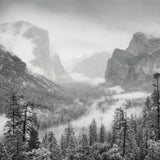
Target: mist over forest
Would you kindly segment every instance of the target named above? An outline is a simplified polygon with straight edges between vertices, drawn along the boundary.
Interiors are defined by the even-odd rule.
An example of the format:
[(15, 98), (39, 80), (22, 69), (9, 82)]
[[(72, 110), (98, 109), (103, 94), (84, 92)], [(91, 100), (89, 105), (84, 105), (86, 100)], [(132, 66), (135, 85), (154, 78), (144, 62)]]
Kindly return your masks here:
[(160, 32), (159, 28), (160, 0), (111, 0), (100, 1), (92, 0), (34, 0), (30, 1), (24, 0), (0, 0), (0, 160), (160, 160)]

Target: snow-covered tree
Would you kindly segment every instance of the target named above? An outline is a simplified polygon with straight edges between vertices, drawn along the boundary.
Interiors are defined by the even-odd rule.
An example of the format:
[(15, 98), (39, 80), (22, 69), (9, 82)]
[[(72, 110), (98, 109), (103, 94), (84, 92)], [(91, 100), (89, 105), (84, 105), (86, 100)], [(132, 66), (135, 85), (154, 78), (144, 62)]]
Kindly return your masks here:
[(74, 160), (75, 159), (76, 149), (76, 140), (74, 135), (72, 134), (70, 137), (67, 150), (66, 157), (67, 160)]
[(147, 156), (146, 154), (145, 160), (159, 160), (160, 158), (160, 141), (149, 140), (148, 143), (148, 149)]
[(85, 128), (82, 128), (80, 132), (80, 134), (78, 140), (77, 153), (77, 157), (82, 160), (88, 160), (89, 158), (90, 147), (89, 144), (87, 134), (87, 132)]
[(34, 149), (25, 153), (25, 158), (26, 156), (25, 160), (52, 160), (50, 159), (50, 155), (51, 153), (45, 148), (37, 148), (39, 149)]
[(123, 159), (120, 153), (119, 148), (115, 143), (112, 148), (108, 151), (108, 153), (110, 160), (123, 160)]
[(95, 119), (93, 119), (93, 120), (89, 127), (89, 142), (90, 146), (91, 146), (97, 142), (98, 142), (98, 138), (97, 129), (97, 125)]
[(45, 134), (45, 135), (42, 141), (42, 146), (47, 149), (49, 150), (47, 151), (50, 151), (51, 155), (50, 153), (50, 158), (51, 160), (55, 160), (60, 159), (60, 148), (57, 143), (57, 141), (53, 133), (54, 132), (49, 132), (49, 134)]
[(8, 119), (7, 123), (6, 124), (4, 129), (5, 129), (3, 141), (7, 152), (8, 158), (14, 160), (18, 160), (22, 158), (22, 152), (24, 148), (24, 146), (22, 136), (22, 128), (21, 117), (22, 119), (21, 109), (19, 104), (19, 100), (17, 94), (14, 92), (11, 93), (11, 94), (9, 106), (9, 109), (6, 115), (6, 116)]
[(100, 131), (99, 136), (99, 141), (100, 143), (104, 143), (106, 139), (106, 133), (105, 126), (101, 123)]
[(64, 150), (64, 153), (65, 155), (69, 146), (69, 143), (71, 138), (70, 137), (74, 135), (74, 131), (72, 125), (70, 121), (69, 120), (65, 129), (64, 128), (63, 138), (63, 142), (61, 140), (61, 143), (63, 143)]

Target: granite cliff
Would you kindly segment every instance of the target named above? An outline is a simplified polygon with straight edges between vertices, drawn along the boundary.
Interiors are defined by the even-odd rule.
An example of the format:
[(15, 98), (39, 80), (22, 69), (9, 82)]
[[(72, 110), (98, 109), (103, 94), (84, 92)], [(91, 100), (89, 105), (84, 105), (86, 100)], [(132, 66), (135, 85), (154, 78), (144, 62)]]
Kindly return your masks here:
[[(56, 52), (51, 50), (52, 47), (49, 39), (49, 35), (47, 30), (43, 29), (25, 21), (16, 21), (18, 22), (14, 22), (4, 23), (0, 25), (0, 44), (8, 51), (10, 51), (15, 54), (24, 61), (27, 65), (33, 72), (42, 74), (43, 75), (52, 80), (55, 80), (57, 83), (62, 82), (67, 82), (72, 79), (71, 78), (63, 66), (59, 57), (58, 54), (52, 53), (50, 52)], [(60, 73), (55, 72), (58, 70), (62, 70), (61, 71)]]
[(107, 82), (107, 83), (115, 85), (121, 85), (125, 87), (134, 88), (138, 88), (142, 89), (151, 87), (151, 82), (153, 74), (160, 71), (160, 38), (156, 38), (151, 36), (148, 36), (142, 33), (137, 33), (133, 35), (132, 39), (129, 44), (129, 47), (125, 50), (115, 49), (112, 56), (108, 61), (107, 69), (105, 74), (105, 78)]

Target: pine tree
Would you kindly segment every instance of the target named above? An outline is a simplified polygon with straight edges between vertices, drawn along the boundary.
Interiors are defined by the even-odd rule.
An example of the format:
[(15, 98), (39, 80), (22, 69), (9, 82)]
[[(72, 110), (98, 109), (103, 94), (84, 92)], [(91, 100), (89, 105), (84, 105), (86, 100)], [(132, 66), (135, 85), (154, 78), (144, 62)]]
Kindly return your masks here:
[(40, 145), (38, 134), (39, 123), (38, 122), (37, 117), (35, 113), (33, 113), (32, 117), (31, 115), (32, 122), (32, 126), (30, 126), (29, 138), (28, 143), (28, 150), (31, 151), (33, 149), (38, 149)]
[(111, 145), (119, 143), (117, 141), (119, 138), (119, 134), (121, 127), (121, 123), (120, 122), (122, 119), (122, 115), (119, 108), (116, 108), (114, 112), (114, 116), (112, 128), (111, 139)]
[(9, 109), (6, 115), (6, 116), (8, 119), (8, 120), (5, 126), (5, 130), (4, 137), (3, 139), (5, 148), (6, 148), (7, 154), (9, 157), (7, 158), (10, 158), (14, 160), (18, 160), (21, 159), (22, 155), (22, 152), (24, 148), (24, 145), (22, 139), (22, 125), (21, 120), (22, 116), (20, 106), (18, 97), (16, 93), (12, 91), (10, 99), (10, 104)]
[(148, 152), (145, 158), (145, 160), (159, 160), (160, 158), (160, 142), (158, 141), (150, 140), (148, 143), (149, 147), (148, 145)]
[(99, 141), (100, 143), (104, 143), (106, 138), (106, 133), (104, 125), (101, 123), (100, 132), (99, 137)]
[(33, 123), (32, 120), (32, 118), (28, 115), (30, 114), (29, 111), (29, 107), (33, 106), (33, 103), (30, 102), (25, 100), (24, 98), (24, 102), (22, 106), (22, 107), (21, 111), (22, 109), (22, 123), (23, 127), (22, 131), (23, 137), (23, 142), (26, 142), (26, 137), (28, 136), (31, 124)]
[(42, 140), (42, 147), (46, 148), (47, 150), (48, 144), (48, 134), (46, 132), (45, 135)]
[(75, 159), (76, 149), (76, 140), (73, 134), (70, 136), (70, 137), (67, 150), (66, 156), (67, 160), (74, 160)]
[(119, 148), (115, 143), (112, 148), (108, 151), (108, 154), (110, 158), (108, 159), (115, 160), (123, 160), (123, 159), (120, 153)]
[(30, 130), (30, 137), (28, 143), (28, 150), (30, 151), (34, 149), (38, 149), (40, 144), (38, 136), (38, 131), (33, 127), (31, 127)]
[(96, 123), (95, 118), (90, 125), (89, 128), (89, 142), (90, 146), (91, 146), (97, 142), (98, 141), (97, 128), (97, 127)]
[(127, 125), (127, 132), (126, 147), (126, 159), (131, 159), (135, 160), (139, 158), (140, 158), (140, 147), (138, 146), (137, 139), (137, 123), (134, 117), (133, 116), (132, 114), (131, 117), (132, 118), (128, 118)]
[(113, 139), (114, 144), (117, 144), (120, 148), (121, 153), (124, 158), (127, 156), (127, 152), (128, 148), (127, 146), (129, 146), (129, 135), (128, 131), (129, 131), (128, 119), (125, 112), (122, 108), (117, 108), (115, 113), (115, 117), (114, 121), (112, 134), (116, 134), (112, 136), (114, 137)]
[(160, 98), (159, 83), (160, 73), (155, 73), (154, 75), (154, 79), (155, 81), (153, 85), (155, 87), (155, 91), (153, 95), (153, 98), (154, 104), (157, 109), (157, 113), (156, 118), (157, 116), (156, 120), (157, 118), (157, 139), (160, 140)]
[(53, 133), (54, 132), (50, 132), (48, 135), (48, 147), (47, 147), (51, 154), (50, 153), (50, 158), (51, 160), (55, 160), (60, 159), (60, 152), (59, 147), (57, 143), (57, 141)]
[(64, 132), (63, 136), (64, 134), (64, 143), (63, 141), (64, 147), (64, 154), (66, 154), (69, 144), (71, 134), (72, 135), (74, 135), (74, 131), (72, 125), (70, 121), (69, 120), (66, 128), (65, 128)]
[(61, 154), (63, 156), (65, 156), (65, 142), (63, 134), (62, 133), (60, 142)]
[(82, 129), (79, 136), (78, 142), (78, 146), (77, 150), (78, 154), (78, 158), (82, 160), (86, 160), (89, 159), (89, 144), (88, 139), (85, 128), (82, 128)]
[(51, 160), (50, 157), (50, 152), (45, 148), (37, 148), (39, 149), (34, 149), (31, 151), (25, 153), (25, 155), (26, 159), (24, 160)]

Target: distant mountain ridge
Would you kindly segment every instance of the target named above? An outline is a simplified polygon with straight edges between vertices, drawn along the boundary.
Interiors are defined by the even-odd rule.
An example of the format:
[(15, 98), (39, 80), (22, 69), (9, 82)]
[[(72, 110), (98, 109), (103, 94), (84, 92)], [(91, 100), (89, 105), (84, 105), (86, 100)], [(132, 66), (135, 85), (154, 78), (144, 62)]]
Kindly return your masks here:
[[(53, 53), (49, 53), (51, 52), (50, 47), (51, 49), (50, 43), (49, 36), (47, 31), (32, 24), (24, 21), (16, 21), (18, 22), (5, 23), (1, 24), (0, 27), (0, 40), (1, 40), (0, 44), (4, 46), (7, 50), (11, 51), (15, 54), (16, 54), (27, 63), (27, 66), (29, 64), (35, 72), (38, 72), (53, 80), (53, 79), (57, 82), (67, 82), (71, 80), (71, 78), (63, 66), (59, 57), (57, 59), (58, 55), (57, 53), (55, 57)], [(61, 70), (60, 74), (56, 72), (57, 70)], [(22, 55), (25, 53), (27, 55)], [(58, 60), (57, 62), (55, 61)], [(56, 63), (57, 65), (54, 64)]]
[(110, 55), (109, 53), (104, 51), (105, 52), (96, 53), (86, 58), (81, 61), (75, 66), (74, 67), (72, 71), (72, 72), (76, 72), (84, 75), (91, 78), (95, 78), (99, 77), (103, 78), (104, 76), (107, 64), (107, 59), (109, 59)]
[(152, 77), (155, 72), (160, 72), (160, 38), (155, 38), (151, 36), (146, 35), (143, 33), (137, 32), (139, 33), (134, 34), (131, 41), (130, 40), (129, 47), (125, 50), (115, 49), (112, 56), (108, 61), (107, 69), (105, 74), (105, 78), (107, 83), (117, 85), (121, 85), (126, 87), (130, 87), (147, 88), (151, 86)]

